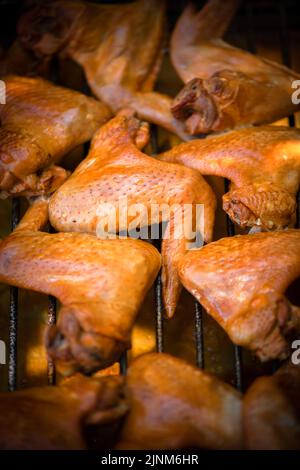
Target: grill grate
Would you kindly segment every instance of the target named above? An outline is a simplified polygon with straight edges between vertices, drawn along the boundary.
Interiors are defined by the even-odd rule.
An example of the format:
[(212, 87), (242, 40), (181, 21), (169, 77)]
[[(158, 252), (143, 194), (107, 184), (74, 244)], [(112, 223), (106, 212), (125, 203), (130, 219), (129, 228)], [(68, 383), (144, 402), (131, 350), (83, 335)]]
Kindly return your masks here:
[(195, 335), (196, 357), (196, 363), (198, 367), (203, 368), (204, 368), (204, 337), (203, 314), (202, 305), (197, 302), (195, 302)]
[[(14, 287), (10, 287), (10, 306), (9, 329), (9, 352), (8, 375), (8, 387), (9, 391), (15, 391), (17, 384), (17, 338), (18, 316), (18, 288)], [(12, 200), (11, 225), (11, 229), (14, 230), (19, 222), (20, 214), (20, 203), (19, 199)]]
[[(17, 350), (18, 316), (18, 289), (14, 287), (10, 287), (10, 311), (9, 336), (8, 391), (14, 391), (17, 386)], [(164, 325), (161, 275), (159, 274), (155, 284), (156, 335), (156, 348), (158, 352), (164, 352)], [(205, 364), (204, 351), (204, 326), (203, 309), (199, 303), (195, 301), (195, 361), (198, 367), (204, 368)], [(287, 14), (285, 2), (278, 3), (278, 14), (280, 26), (280, 43), (282, 60), (285, 65), (291, 66), (287, 20)], [(248, 0), (245, 7), (247, 26), (247, 44), (248, 50), (254, 53), (256, 52), (255, 35), (252, 6)], [(243, 386), (243, 370), (242, 351), (240, 347), (234, 345), (234, 370), (235, 384), (238, 390), (242, 390)], [(11, 228), (14, 229), (19, 221), (20, 215), (20, 200), (12, 200), (11, 221)], [(56, 324), (56, 300), (50, 295), (48, 305), (48, 325)], [(155, 154), (159, 151), (157, 135), (157, 129), (153, 125), (151, 135), (152, 152)], [(48, 365), (48, 383), (52, 385), (55, 384), (55, 368), (53, 363), (49, 360)], [(125, 352), (120, 359), (120, 369), (122, 374), (126, 374), (127, 364), (127, 355)], [(227, 235), (232, 237), (235, 233), (234, 225), (227, 215)], [(299, 195), (298, 193), (297, 227), (299, 227), (300, 214), (299, 203)], [(289, 116), (289, 126), (295, 126), (295, 120), (294, 116)], [(224, 188), (227, 193), (229, 181), (225, 181)]]

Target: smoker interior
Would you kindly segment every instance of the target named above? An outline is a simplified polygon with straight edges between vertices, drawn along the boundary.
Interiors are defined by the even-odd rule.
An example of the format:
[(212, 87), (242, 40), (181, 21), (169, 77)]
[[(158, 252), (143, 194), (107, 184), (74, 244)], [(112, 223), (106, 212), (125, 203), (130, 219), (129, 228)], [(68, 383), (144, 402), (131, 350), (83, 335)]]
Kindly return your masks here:
[[(229, 382), (233, 383), (240, 390), (244, 390), (255, 377), (264, 373), (270, 373), (278, 364), (262, 365), (239, 347), (230, 344), (225, 334), (219, 327), (188, 294), (184, 293), (175, 319), (170, 321), (174, 326), (164, 319), (161, 289), (161, 279), (159, 275), (153, 289), (146, 301), (147, 318), (152, 315), (152, 330), (149, 329), (149, 322), (144, 321), (143, 308), (138, 321), (138, 329), (146, 325), (147, 334), (151, 340), (148, 345), (141, 349), (143, 353), (155, 350), (177, 354), (176, 343), (184, 341), (188, 346), (189, 353), (187, 359), (200, 367), (214, 372)], [(300, 72), (300, 59), (297, 55), (297, 44), (299, 44), (300, 34), (297, 30), (297, 1), (247, 0), (242, 4), (233, 22), (228, 36), (233, 44), (278, 61)], [(25, 292), (20, 292), (17, 288), (0, 286), (0, 318), (1, 338), (7, 340), (7, 366), (0, 366), (0, 389), (13, 391), (17, 388), (45, 383), (54, 384), (56, 380), (54, 364), (50, 363), (32, 379), (23, 377), (27, 374), (26, 355), (28, 351), (28, 337), (34, 337), (29, 319), (33, 316), (33, 301), (38, 297), (25, 297), (32, 294)], [(22, 7), (22, 2), (0, 1), (0, 8), (2, 43), (8, 45), (14, 37), (16, 20)], [(0, 202), (1, 237), (5, 235), (17, 225), (23, 209), (23, 202), (14, 200)], [(166, 47), (164, 64), (156, 88), (174, 94), (180, 87), (180, 81), (170, 64)], [(174, 140), (160, 129), (152, 127), (150, 153), (155, 154), (173, 144)], [(217, 238), (224, 236), (233, 236), (238, 230), (220, 209), (216, 215), (222, 220), (217, 229)], [(186, 1), (170, 2), (168, 12), (168, 29), (170, 32)], [(56, 320), (56, 300), (49, 297), (48, 304), (47, 322), (52, 325)], [(128, 363), (136, 353), (130, 351), (120, 359), (120, 372), (125, 374)], [(34, 322), (35, 328), (42, 331), (45, 325), (45, 315), (40, 315)], [(299, 121), (299, 116), (292, 116), (279, 122), (295, 127)], [(53, 63), (53, 78), (57, 83), (68, 85), (59, 79), (58, 64)], [(218, 196), (227, 190), (227, 181), (217, 181)], [(185, 325), (185, 338), (176, 336), (176, 332), (183, 331), (181, 323), (183, 314)], [(81, 157), (86, 156), (87, 146), (81, 150)], [(221, 360), (226, 363), (225, 370), (217, 363)], [(88, 88), (82, 81), (82, 91), (86, 92)], [(299, 227), (299, 196), (297, 226)], [(215, 341), (211, 339), (214, 335), (220, 339)], [(178, 356), (187, 356), (179, 350)], [(40, 353), (36, 352), (36, 362)], [(205, 2), (198, 2), (200, 6)], [(134, 333), (133, 348), (135, 339)], [(20, 307), (22, 301), (24, 305)]]

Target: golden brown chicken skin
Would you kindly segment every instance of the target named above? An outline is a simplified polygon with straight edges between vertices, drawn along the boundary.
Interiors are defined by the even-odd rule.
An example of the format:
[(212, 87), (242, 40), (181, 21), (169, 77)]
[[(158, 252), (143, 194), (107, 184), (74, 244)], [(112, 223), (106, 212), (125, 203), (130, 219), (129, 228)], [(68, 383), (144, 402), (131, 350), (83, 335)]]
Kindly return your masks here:
[(248, 390), (244, 398), (243, 413), (244, 432), (247, 449), (264, 450), (300, 450), (300, 408), (299, 404), (300, 382), (300, 366), (288, 363), (283, 366), (272, 376), (259, 377)]
[(241, 415), (242, 409), (241, 396), (234, 388), (211, 375), (193, 366), (182, 360), (164, 353), (153, 353), (141, 356), (132, 363), (128, 370), (126, 386), (126, 393), (129, 403), (130, 409), (122, 429), (120, 440), (117, 445), (117, 449), (171, 449), (194, 448), (213, 449), (237, 449), (242, 447), (242, 428)]
[(190, 134), (205, 133), (225, 130), (247, 125), (256, 125), (269, 123), (291, 114), (299, 109), (299, 105), (293, 104), (292, 99), (293, 90), (292, 85), (293, 81), (300, 78), (299, 74), (279, 64), (231, 46), (222, 40), (224, 34), (238, 5), (239, 0), (208, 0), (203, 9), (198, 13), (192, 3), (187, 6), (178, 21), (171, 38), (171, 59), (176, 70), (186, 85), (175, 98), (172, 105), (172, 111), (174, 116), (185, 124), (186, 131)]
[(93, 429), (97, 429), (97, 441), (100, 447), (108, 444), (107, 440), (108, 428), (113, 431), (110, 437), (113, 443), (121, 421), (128, 409), (123, 389), (123, 381), (121, 377), (86, 378), (79, 374), (60, 386), (41, 387), (0, 394), (0, 449), (5, 450), (75, 450), (86, 449), (88, 444), (88, 434)]
[(153, 283), (160, 268), (160, 254), (151, 244), (142, 241), (130, 239), (101, 240), (90, 234), (66, 233), (49, 234), (38, 231), (46, 224), (48, 217), (48, 202), (43, 200), (36, 200), (27, 212), (14, 232), (0, 243), (0, 281), (5, 283), (55, 296), (62, 304), (59, 314), (58, 324), (49, 328), (46, 338), (46, 344), (48, 352), (62, 374), (69, 375), (78, 369), (87, 373), (113, 364), (130, 345), (131, 332), (135, 318), (146, 293)]
[(40, 57), (50, 57), (58, 53), (61, 57), (69, 57), (79, 64), (84, 70), (89, 85), (94, 94), (115, 112), (129, 106), (137, 112), (141, 118), (159, 125), (178, 135), (184, 140), (188, 138), (181, 123), (174, 118), (170, 110), (172, 101), (170, 97), (152, 91), (159, 71), (162, 58), (165, 32), (165, 0), (139, 0), (119, 5), (99, 5), (87, 2), (61, 1), (55, 0), (31, 9), (21, 17), (18, 28), (20, 40), (29, 49)]
[(0, 197), (5, 198), (9, 196), (32, 195), (51, 193), (66, 179), (67, 174), (65, 170), (56, 165), (64, 155), (80, 144), (90, 139), (95, 131), (110, 117), (111, 113), (105, 105), (80, 93), (61, 87), (56, 86), (45, 80), (38, 78), (28, 78), (16, 76), (10, 76), (4, 79), (6, 90), (6, 104), (0, 104), (0, 117), (1, 121), (0, 136)]
[(289, 301), (284, 294), (289, 285), (300, 276), (300, 230), (287, 230), (276, 232), (268, 232), (225, 238), (210, 244), (200, 249), (189, 252), (179, 261), (179, 275), (183, 284), (190, 293), (194, 295), (207, 311), (224, 329), (234, 343), (250, 349), (263, 361), (278, 358), (286, 358), (290, 348), (289, 338), (300, 332), (300, 309)]
[[(192, 209), (198, 204), (204, 204), (204, 215), (205, 219), (204, 238), (207, 242), (211, 241), (214, 221), (215, 197), (211, 189), (199, 173), (181, 166), (158, 161), (140, 151), (149, 139), (149, 127), (134, 117), (130, 110), (125, 110), (101, 128), (92, 141), (90, 152), (66, 183), (62, 185), (50, 200), (49, 211), (51, 224), (59, 231), (96, 233), (100, 236), (98, 227), (106, 224), (106, 214), (101, 208), (110, 204), (112, 214), (116, 213), (116, 223), (110, 230), (117, 232), (129, 231), (130, 227), (140, 215), (139, 227), (146, 227), (151, 224), (151, 215), (154, 211), (154, 205), (160, 209), (164, 203), (170, 209), (169, 213), (158, 211), (159, 220), (168, 223), (162, 246), (163, 273), (163, 290), (167, 317), (173, 316), (180, 291), (180, 285), (177, 273), (177, 261), (187, 248), (188, 238), (183, 230), (179, 233), (180, 218), (184, 213), (184, 204), (191, 204)], [(124, 217), (120, 218), (122, 199), (126, 198), (127, 209)], [(186, 212), (186, 221), (190, 217), (192, 225), (194, 214)], [(147, 235), (151, 238), (150, 229)]]
[(179, 163), (197, 170), (203, 175), (214, 175), (228, 178), (232, 183), (230, 191), (223, 196), (223, 207), (234, 222), (243, 227), (259, 226), (266, 230), (279, 229), (293, 225), (295, 220), (296, 202), (295, 198), (300, 185), (300, 131), (292, 128), (275, 126), (261, 126), (263, 127), (244, 129), (186, 143), (177, 146), (159, 156), (160, 160)]

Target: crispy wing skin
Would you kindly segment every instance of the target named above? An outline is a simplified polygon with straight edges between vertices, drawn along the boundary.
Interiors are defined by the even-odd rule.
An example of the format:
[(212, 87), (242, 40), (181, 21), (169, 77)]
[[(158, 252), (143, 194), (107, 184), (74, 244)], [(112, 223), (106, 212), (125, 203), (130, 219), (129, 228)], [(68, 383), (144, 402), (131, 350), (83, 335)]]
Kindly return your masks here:
[[(167, 316), (171, 317), (174, 313), (180, 290), (180, 285), (177, 273), (177, 260), (185, 251), (188, 238), (184, 232), (174, 235), (181, 219), (175, 217), (175, 212), (180, 218), (185, 204), (190, 204), (195, 210), (196, 204), (204, 204), (205, 227), (203, 235), (206, 241), (211, 241), (214, 221), (215, 197), (211, 189), (199, 173), (181, 166), (158, 161), (140, 151), (149, 138), (148, 126), (134, 117), (131, 111), (126, 111), (113, 119), (99, 130), (93, 140), (89, 154), (68, 180), (53, 196), (50, 201), (49, 210), (51, 223), (58, 231), (98, 233), (98, 236), (103, 236), (99, 229), (106, 226), (106, 231), (117, 232), (130, 231), (132, 224), (145, 228), (151, 224), (151, 219), (155, 206), (159, 209), (165, 204), (167, 211), (158, 211), (159, 220), (169, 224), (162, 246), (163, 260), (163, 289)], [(108, 225), (108, 214), (116, 215), (114, 225)], [(191, 220), (194, 214), (190, 214)]]
[(125, 414), (128, 408), (123, 389), (123, 381), (121, 377), (87, 378), (77, 375), (60, 386), (42, 387), (23, 390), (12, 393), (0, 393), (0, 448), (6, 450), (78, 450), (87, 448), (86, 434), (92, 428), (97, 427), (97, 438), (99, 445), (104, 444), (103, 449), (107, 442), (108, 425), (114, 431), (111, 436), (113, 442), (118, 429), (118, 425)]
[(199, 250), (188, 253), (179, 263), (179, 275), (182, 283), (197, 299), (204, 307), (224, 329), (234, 343), (250, 349), (263, 361), (278, 358), (286, 358), (290, 348), (288, 339), (300, 332), (300, 309), (290, 303), (284, 294), (289, 285), (300, 276), (300, 230), (288, 230), (276, 232), (268, 232), (225, 238), (204, 247)]
[(197, 170), (204, 175), (215, 175), (227, 178), (232, 182), (232, 188), (223, 198), (223, 207), (233, 221), (242, 227), (261, 226), (264, 230), (280, 229), (294, 224), (296, 205), (295, 197), (299, 188), (300, 178), (300, 131), (286, 127), (270, 126), (261, 127), (245, 129), (186, 143), (175, 147), (159, 156), (160, 160), (179, 163)]
[(82, 66), (90, 87), (94, 94), (111, 108), (115, 112), (129, 106), (137, 112), (141, 118), (162, 126), (186, 140), (188, 137), (182, 124), (173, 118), (170, 108), (172, 101), (170, 97), (152, 91), (160, 68), (165, 30), (165, 0), (138, 0), (126, 4), (110, 5), (98, 5), (86, 2), (62, 1), (54, 0), (45, 5), (37, 7), (24, 14), (20, 21), (18, 29), (21, 41), (26, 47), (42, 57), (58, 54), (69, 57)]
[(110, 117), (111, 113), (105, 105), (74, 91), (53, 85), (49, 82), (39, 78), (29, 78), (14, 76), (4, 78), (6, 89), (6, 104), (0, 106), (1, 127), (0, 132), (0, 197), (5, 198), (9, 196), (32, 195), (51, 193), (66, 179), (66, 171), (55, 166), (65, 154), (80, 144), (90, 139), (95, 131)]
[(112, 365), (130, 345), (131, 329), (145, 295), (153, 283), (160, 268), (160, 254), (153, 246), (145, 242), (131, 239), (101, 240), (90, 234), (68, 233), (49, 234), (37, 231), (47, 222), (48, 206), (47, 201), (37, 200), (29, 209), (15, 231), (0, 244), (0, 282), (11, 284), (19, 287), (53, 295), (62, 303), (57, 325), (49, 328), (46, 337), (46, 344), (49, 355), (55, 360), (59, 370), (67, 376), (77, 371), (89, 372)]
[(219, 380), (215, 377), (189, 364), (182, 360), (166, 354), (151, 353), (141, 356), (134, 361), (128, 369), (127, 382), (127, 394), (130, 406), (130, 411), (125, 421), (117, 448), (122, 449), (174, 449), (193, 448), (216, 449), (237, 449), (242, 447), (242, 429), (241, 414), (242, 408), (240, 395), (235, 389)]
[(221, 39), (227, 29), (239, 2), (235, 0), (224, 1), (220, 0), (209, 0), (199, 13), (191, 3), (187, 6), (179, 19), (172, 35), (171, 44), (171, 56), (174, 67), (186, 85), (173, 101), (172, 108), (173, 115), (184, 123), (188, 134), (206, 133), (230, 129), (240, 126), (269, 123), (291, 114), (299, 109), (299, 105), (293, 104), (292, 99), (292, 82), (300, 77), (297, 73), (279, 64), (231, 46)]
[(300, 450), (300, 409), (299, 404), (300, 382), (300, 366), (289, 363), (282, 366), (272, 377), (261, 377), (257, 379), (247, 392), (244, 398), (243, 410), (244, 432), (247, 449), (264, 450)]

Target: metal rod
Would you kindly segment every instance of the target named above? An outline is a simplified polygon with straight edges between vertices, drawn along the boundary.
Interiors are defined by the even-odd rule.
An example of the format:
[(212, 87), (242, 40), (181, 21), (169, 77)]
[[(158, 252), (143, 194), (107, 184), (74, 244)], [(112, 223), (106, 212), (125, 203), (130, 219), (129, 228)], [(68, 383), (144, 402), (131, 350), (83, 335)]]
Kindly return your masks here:
[(122, 355), (119, 362), (120, 366), (120, 371), (122, 375), (126, 375), (127, 371), (127, 352), (125, 351)]
[[(156, 316), (156, 348), (157, 352), (164, 352), (164, 325), (163, 310), (162, 289), (162, 285), (161, 274), (160, 272), (155, 282), (155, 294)], [(157, 127), (152, 124), (151, 129), (150, 139), (152, 153), (153, 155), (157, 154), (159, 150), (158, 141)], [(157, 250), (161, 248), (160, 243), (155, 243)]]
[(300, 191), (298, 191), (297, 198), (297, 205), (296, 222), (296, 227), (299, 228), (300, 228)]
[[(235, 229), (234, 224), (228, 215), (226, 215), (227, 231), (227, 235), (230, 236), (234, 236), (235, 234)], [(224, 183), (225, 192), (226, 194), (229, 190), (230, 181), (226, 179), (225, 178)]]
[(234, 345), (234, 361), (235, 381), (235, 385), (237, 389), (241, 392), (242, 392), (243, 388), (243, 367), (242, 352), (242, 348), (236, 345)]
[[(17, 343), (18, 301), (18, 288), (14, 287), (10, 287), (10, 304), (9, 327), (9, 342), (8, 375), (8, 390), (12, 391), (16, 390), (17, 384)], [(20, 218), (20, 203), (19, 199), (13, 199), (12, 202), (11, 222), (11, 226), (12, 232), (16, 227)]]
[[(242, 355), (242, 350), (239, 346), (235, 345), (234, 346), (234, 368), (235, 384), (238, 390), (242, 391), (243, 382), (242, 379), (242, 370), (243, 366)], [(227, 214), (226, 218), (227, 222), (227, 232), (228, 236), (234, 236), (235, 234), (235, 229), (234, 224), (231, 220)], [(229, 188), (229, 181), (225, 178), (224, 184), (225, 188), (225, 192), (228, 192)]]
[[(56, 300), (53, 296), (49, 296), (48, 305), (48, 324), (49, 326), (57, 324), (56, 323)], [(48, 366), (47, 370), (48, 382), (49, 385), (55, 385), (56, 381), (56, 377), (55, 364), (49, 357), (48, 359)]]
[(152, 125), (151, 127), (150, 140), (152, 155), (156, 155), (158, 152), (159, 151), (158, 140), (157, 126), (156, 125)]
[(164, 325), (163, 310), (162, 293), (162, 289), (161, 274), (159, 274), (156, 280), (155, 285), (155, 293), (156, 315), (156, 348), (157, 352), (163, 352), (164, 350)]
[[(50, 295), (49, 297), (48, 295), (48, 325), (51, 326), (56, 324), (57, 316), (57, 305), (56, 298)], [(51, 385), (55, 385), (56, 381), (56, 376), (55, 363), (49, 357), (48, 359), (48, 365), (47, 370), (48, 384)], [(50, 224), (49, 229), (49, 233), (55, 233), (54, 229)]]
[(198, 367), (203, 369), (204, 367), (204, 338), (203, 317), (203, 313), (202, 306), (197, 302), (195, 302), (195, 332), (196, 354), (196, 363)]

